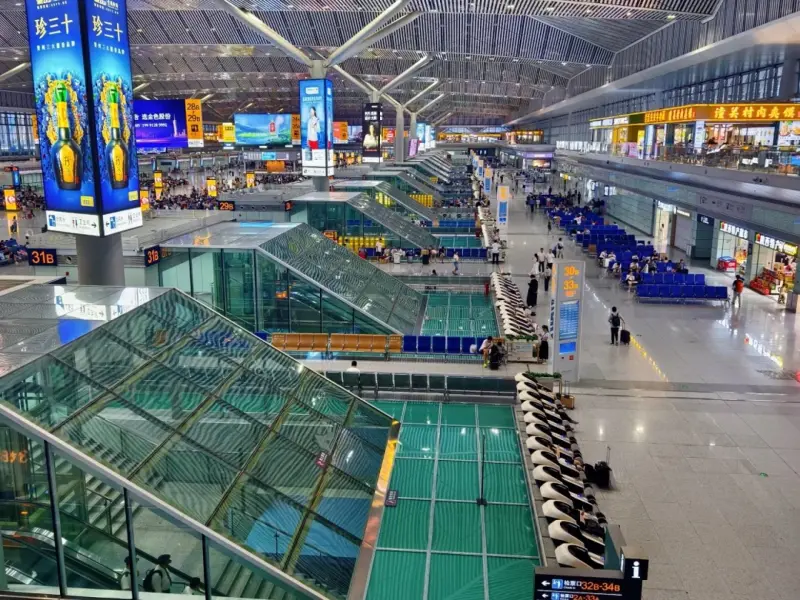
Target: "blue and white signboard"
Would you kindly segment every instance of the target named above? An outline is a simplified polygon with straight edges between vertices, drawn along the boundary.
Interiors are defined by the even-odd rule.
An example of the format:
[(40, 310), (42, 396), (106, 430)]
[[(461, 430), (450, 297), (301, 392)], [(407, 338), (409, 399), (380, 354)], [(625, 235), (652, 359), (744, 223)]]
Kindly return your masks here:
[(492, 187), (492, 181), (491, 177), (486, 176), (488, 177), (484, 177), (483, 183), (484, 193), (488, 195), (489, 194), (491, 193)]
[(558, 260), (554, 263), (551, 286), (551, 300), (550, 323), (553, 340), (554, 369), (561, 373), (565, 380), (572, 382), (578, 381), (579, 375), (582, 298), (585, 273), (585, 262)]

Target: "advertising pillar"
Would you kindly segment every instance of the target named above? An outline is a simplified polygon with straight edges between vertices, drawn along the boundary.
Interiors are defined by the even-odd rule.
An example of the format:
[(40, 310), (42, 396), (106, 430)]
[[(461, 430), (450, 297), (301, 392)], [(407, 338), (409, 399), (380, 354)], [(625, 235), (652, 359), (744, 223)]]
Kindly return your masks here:
[[(116, 284), (123, 278), (121, 245), (110, 242), (93, 244), (95, 255), (81, 260), (80, 235), (101, 238), (142, 226), (134, 125), (133, 98), (128, 37), (126, 0), (25, 0), (40, 149), (48, 229), (78, 235), (79, 281), (83, 284)], [(90, 268), (84, 263), (96, 259), (98, 254), (105, 254), (102, 270)]]
[(404, 114), (403, 109), (398, 107), (396, 111), (395, 143), (395, 162), (398, 163), (405, 161), (405, 143), (404, 130), (405, 126), (404, 121)]
[(551, 287), (551, 299), (549, 323), (553, 344), (553, 370), (562, 374), (565, 381), (574, 382), (579, 381), (580, 345), (582, 301), (585, 271), (585, 262), (558, 260), (554, 263)]
[[(326, 79), (310, 79), (299, 82), (301, 129), (302, 174), (306, 176), (326, 178), (334, 175), (333, 156), (333, 86), (331, 81)], [(325, 179), (315, 180), (315, 187), (320, 191), (327, 190)]]
[[(501, 185), (497, 187), (497, 213), (496, 220), (500, 238), (506, 238), (508, 231), (508, 213), (510, 194), (510, 186), (506, 185)], [(489, 179), (489, 184), (491, 187), (491, 182)]]
[(362, 115), (362, 159), (364, 163), (380, 163), (382, 160), (381, 139), (382, 121), (382, 103), (368, 103), (364, 105)]

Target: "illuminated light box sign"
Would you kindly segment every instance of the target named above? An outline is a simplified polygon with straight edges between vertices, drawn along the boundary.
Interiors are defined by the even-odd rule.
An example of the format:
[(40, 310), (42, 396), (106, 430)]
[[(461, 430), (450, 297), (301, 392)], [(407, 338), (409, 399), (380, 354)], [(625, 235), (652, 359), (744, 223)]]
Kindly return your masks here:
[(292, 120), (291, 115), (281, 114), (244, 114), (234, 114), (235, 143), (242, 145), (271, 146), (287, 146), (292, 144)]
[(201, 100), (189, 99), (186, 100), (137, 100), (134, 114), (136, 143), (140, 149), (167, 148), (204, 148)]
[(13, 212), (18, 210), (18, 204), (17, 200), (16, 189), (12, 186), (6, 186), (3, 191), (4, 206), (5, 210), (9, 212)]
[(333, 158), (333, 83), (325, 78), (299, 81), (301, 132), (302, 172), (304, 176), (330, 176), (334, 175)]
[(125, 0), (110, 2), (103, 0), (26, 0), (27, 21), (40, 148), (48, 229), (56, 231), (96, 236), (119, 233), (143, 225), (138, 189), (138, 165), (134, 129), (133, 98)]
[(57, 266), (58, 263), (57, 258), (57, 253), (56, 249), (35, 249), (28, 249), (28, 263), (32, 266)]
[(345, 121), (333, 121), (333, 144), (345, 144), (349, 142), (348, 127), (348, 123)]
[(377, 163), (381, 162), (381, 144), (382, 118), (382, 103), (368, 103), (364, 105), (362, 113), (362, 156), (364, 162), (373, 163)]

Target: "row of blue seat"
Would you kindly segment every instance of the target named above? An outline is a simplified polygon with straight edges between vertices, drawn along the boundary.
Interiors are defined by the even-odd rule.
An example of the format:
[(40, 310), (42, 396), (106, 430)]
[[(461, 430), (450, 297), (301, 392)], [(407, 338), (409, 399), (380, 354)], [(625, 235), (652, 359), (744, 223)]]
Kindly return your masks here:
[[(446, 248), (446, 256), (451, 259), (456, 251), (457, 251), (461, 259), (478, 259), (487, 260), (488, 252), (486, 248)], [(408, 256), (410, 252), (415, 257), (421, 257), (421, 249), (416, 248), (414, 249), (403, 249), (403, 252)], [(374, 259), (376, 255), (376, 252), (374, 248), (366, 248), (367, 259)]]
[(724, 286), (686, 285), (645, 284), (639, 284), (635, 292), (639, 298), (659, 298), (682, 299), (695, 299), (728, 300), (728, 289)]
[(578, 233), (576, 236), (576, 242), (581, 244), (585, 241), (595, 244), (602, 241), (606, 242), (622, 244), (630, 242), (635, 244), (636, 240), (635, 235), (623, 233), (607, 234), (603, 234), (601, 235), (592, 233), (588, 234), (582, 233)]
[(477, 345), (483, 341), (475, 337), (456, 337), (434, 336), (417, 336), (407, 335), (403, 337), (403, 352), (410, 353), (430, 353), (455, 355), (460, 354), (470, 354), (470, 346)]
[(641, 277), (641, 283), (646, 284), (689, 285), (706, 285), (705, 279), (705, 275), (700, 273), (696, 274), (666, 273), (659, 273), (651, 274), (643, 273)]

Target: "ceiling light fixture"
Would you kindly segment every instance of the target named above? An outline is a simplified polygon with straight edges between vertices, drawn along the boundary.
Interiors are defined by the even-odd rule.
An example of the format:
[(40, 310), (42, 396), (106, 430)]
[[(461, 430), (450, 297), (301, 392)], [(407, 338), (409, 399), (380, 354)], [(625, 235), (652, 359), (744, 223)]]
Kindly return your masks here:
[(552, 11), (551, 12), (555, 10), (555, 7), (553, 6), (549, 6), (545, 8), (545, 10), (550, 11)]
[(567, 64), (567, 62), (561, 62), (562, 67), (563, 66), (566, 66)]
[(676, 15), (672, 14), (671, 14), (667, 16), (667, 20), (674, 20), (676, 17)]

